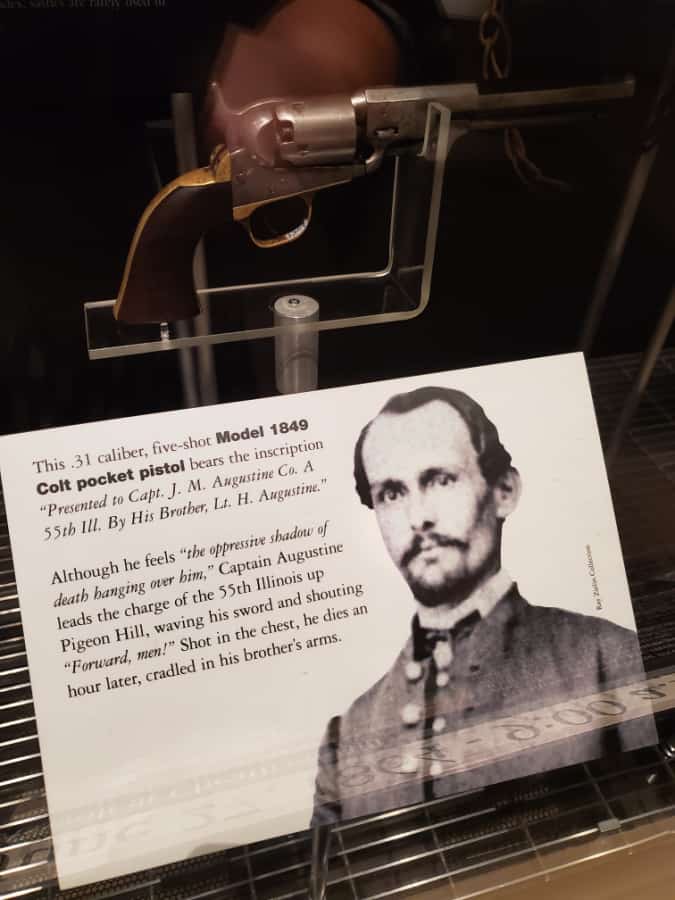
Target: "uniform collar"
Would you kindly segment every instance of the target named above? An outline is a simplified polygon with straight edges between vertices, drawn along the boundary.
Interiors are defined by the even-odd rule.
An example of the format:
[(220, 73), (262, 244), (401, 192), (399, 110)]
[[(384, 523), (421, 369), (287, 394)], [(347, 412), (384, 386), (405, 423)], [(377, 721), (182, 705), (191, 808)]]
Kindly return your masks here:
[(492, 611), (499, 601), (510, 591), (513, 585), (513, 580), (505, 569), (501, 568), (457, 607), (450, 608), (444, 607), (427, 607), (417, 603), (417, 618), (422, 628), (438, 630), (449, 630), (453, 628), (462, 620), (476, 613), (482, 618), (486, 618)]

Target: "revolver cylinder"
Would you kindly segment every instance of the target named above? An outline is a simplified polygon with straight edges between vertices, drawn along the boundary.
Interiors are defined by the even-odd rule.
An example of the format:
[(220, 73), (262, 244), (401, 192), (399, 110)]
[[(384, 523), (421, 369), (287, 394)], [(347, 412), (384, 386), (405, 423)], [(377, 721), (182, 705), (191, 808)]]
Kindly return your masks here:
[(354, 160), (357, 142), (357, 127), (355, 110), (350, 98), (345, 93), (320, 97), (277, 103), (275, 111), (279, 144), (278, 151), (282, 160), (290, 165), (301, 166), (349, 163)]

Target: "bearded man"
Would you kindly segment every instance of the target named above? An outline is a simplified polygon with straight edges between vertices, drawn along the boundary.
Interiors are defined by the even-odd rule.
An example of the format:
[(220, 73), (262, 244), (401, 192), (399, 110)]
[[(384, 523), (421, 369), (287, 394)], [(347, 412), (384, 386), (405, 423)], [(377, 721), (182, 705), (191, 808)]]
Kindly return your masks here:
[[(518, 503), (522, 480), (492, 423), (476, 400), (457, 390), (426, 387), (394, 396), (362, 430), (355, 447), (354, 469), (357, 493), (362, 503), (374, 510), (386, 549), (414, 596), (417, 608), (410, 637), (388, 672), (341, 716), (331, 719), (320, 752), (312, 823), (317, 825), (375, 813), (578, 762), (649, 742), (651, 724), (643, 720), (627, 721), (533, 744), (525, 741), (545, 726), (508, 724), (514, 752), (483, 759), (478, 767), (466, 766), (466, 748), (485, 739), (475, 727), (511, 717), (572, 699), (601, 693), (644, 676), (637, 634), (610, 621), (544, 605), (529, 605), (502, 564), (502, 529)], [(614, 701), (603, 698), (596, 710), (609, 712)], [(578, 717), (592, 718), (581, 709)]]

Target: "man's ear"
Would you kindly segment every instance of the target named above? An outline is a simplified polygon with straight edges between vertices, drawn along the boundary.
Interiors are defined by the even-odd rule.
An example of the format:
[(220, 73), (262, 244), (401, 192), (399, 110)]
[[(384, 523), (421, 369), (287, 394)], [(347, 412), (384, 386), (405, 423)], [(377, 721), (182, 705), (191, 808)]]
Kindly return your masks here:
[(521, 491), (521, 479), (517, 469), (511, 467), (501, 476), (497, 480), (493, 488), (495, 504), (496, 515), (498, 519), (504, 519), (514, 510), (517, 505)]

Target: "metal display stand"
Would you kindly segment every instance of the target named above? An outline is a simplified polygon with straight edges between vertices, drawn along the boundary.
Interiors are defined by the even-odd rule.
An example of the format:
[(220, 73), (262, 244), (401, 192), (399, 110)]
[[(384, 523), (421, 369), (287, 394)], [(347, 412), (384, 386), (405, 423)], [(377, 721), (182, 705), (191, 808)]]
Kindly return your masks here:
[(312, 832), (311, 867), (310, 875), (309, 892), (310, 900), (325, 900), (327, 891), (329, 854), (333, 829), (332, 825), (320, 825), (313, 827)]
[[(381, 270), (198, 289), (198, 295), (209, 300), (210, 323), (206, 324), (198, 319), (157, 325), (127, 325), (117, 322), (112, 315), (113, 300), (88, 302), (84, 305), (89, 358), (98, 359), (287, 335), (299, 328), (320, 331), (406, 320), (419, 315), (425, 308), (429, 300), (446, 161), (452, 144), (467, 131), (451, 126), (451, 111), (438, 103), (429, 103), (425, 139), (419, 155), (396, 158), (386, 265)], [(280, 296), (292, 293), (311, 296), (320, 304), (321, 320), (307, 324), (289, 326), (274, 322), (274, 303)], [(411, 229), (409, 190), (413, 190), (421, 225)]]
[[(197, 350), (195, 359), (189, 349), (181, 350), (180, 361), (185, 407), (216, 403), (218, 399), (215, 365), (212, 348), (206, 344), (201, 344)], [(197, 168), (198, 163), (197, 142), (196, 138), (192, 95), (188, 93), (174, 93), (171, 98), (173, 127), (178, 169), (181, 173)], [(193, 265), (194, 286), (203, 290), (208, 286), (206, 262), (203, 244), (196, 247)], [(210, 327), (210, 315), (208, 299), (202, 302), (202, 310), (192, 326), (196, 334), (208, 334)], [(178, 334), (186, 334), (186, 323), (179, 323)]]
[[(660, 130), (669, 113), (675, 83), (675, 37), (671, 41), (669, 54), (642, 137), (640, 151), (631, 173), (620, 209), (615, 221), (597, 278), (593, 294), (580, 336), (580, 349), (586, 354), (590, 353), (618, 271), (632, 228), (646, 189), (659, 148)], [(615, 463), (620, 447), (651, 377), (675, 320), (675, 284), (669, 294), (647, 346), (638, 371), (620, 413), (607, 447), (605, 457), (608, 468)]]
[(606, 462), (608, 469), (614, 464), (622, 442), (638, 407), (641, 398), (648, 385), (675, 320), (675, 284), (674, 284), (659, 319), (642, 359), (639, 369), (623, 406), (605, 454)]
[(669, 97), (672, 93), (675, 76), (675, 38), (672, 39), (669, 55), (640, 141), (640, 149), (629, 178), (621, 205), (611, 232), (579, 339), (579, 349), (588, 354), (591, 350), (631, 231), (659, 150), (659, 131), (668, 114)]

